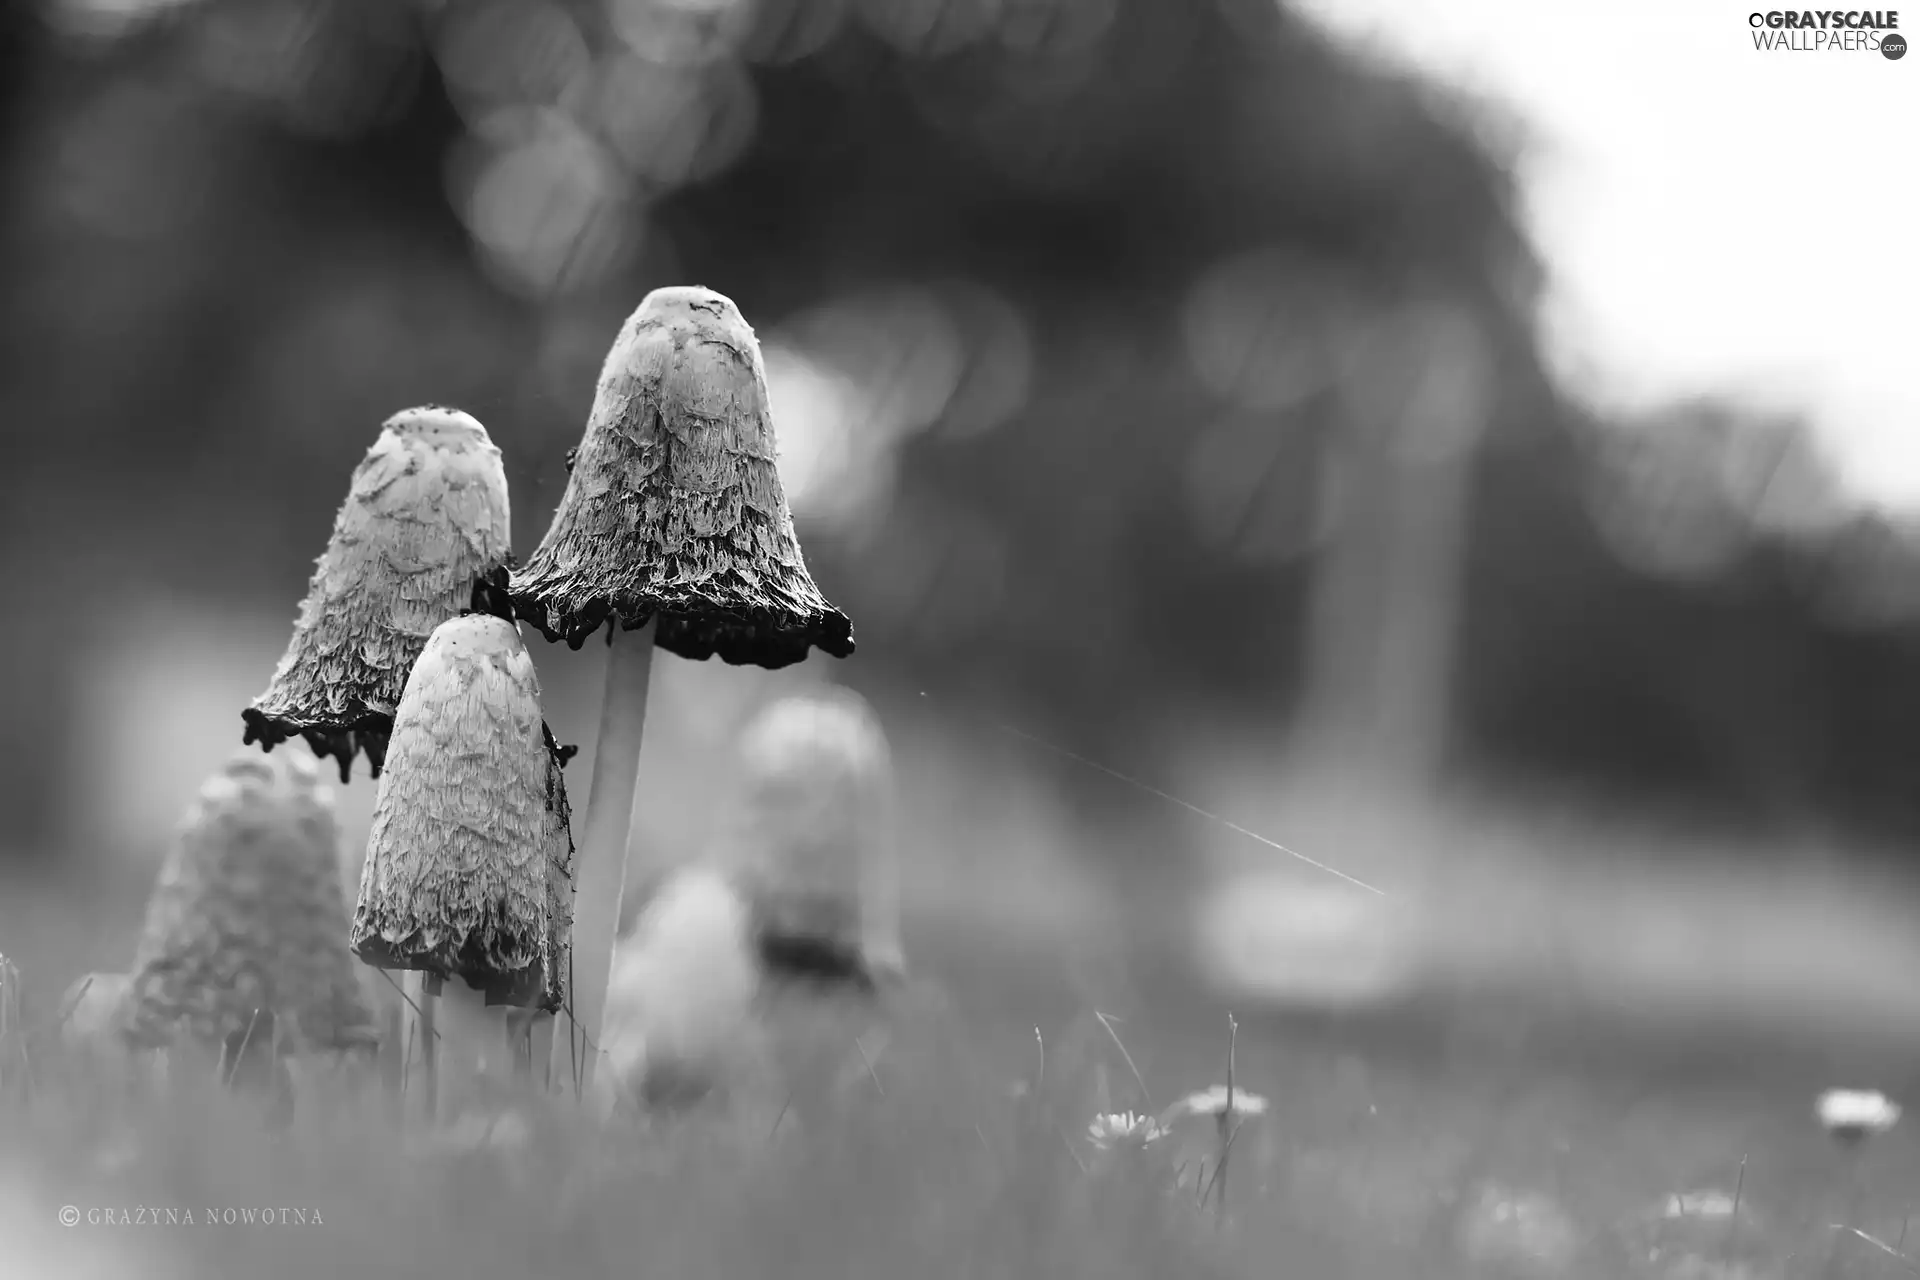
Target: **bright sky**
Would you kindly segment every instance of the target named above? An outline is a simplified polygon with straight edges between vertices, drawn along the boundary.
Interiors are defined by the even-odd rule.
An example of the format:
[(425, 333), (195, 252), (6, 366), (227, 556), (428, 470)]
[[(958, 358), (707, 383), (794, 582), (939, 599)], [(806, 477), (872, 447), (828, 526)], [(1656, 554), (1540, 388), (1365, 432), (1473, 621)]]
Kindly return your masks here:
[[(1747, 17), (1756, 4), (1724, 0), (1616, 0), (1594, 5), (1537, 0), (1297, 0), (1299, 8), (1351, 41), (1517, 108), (1536, 137), (1524, 175), (1527, 220), (1551, 274), (1546, 340), (1565, 385), (1606, 406), (1636, 407), (1688, 392), (1714, 392), (1757, 404), (1809, 411), (1849, 488), (1870, 501), (1920, 512), (1920, 189), (1913, 149), (1920, 127), (1920, 53), (1892, 62), (1876, 51), (1765, 52), (1755, 49)], [(1920, 35), (1920, 0), (1898, 15), (1903, 36)]]

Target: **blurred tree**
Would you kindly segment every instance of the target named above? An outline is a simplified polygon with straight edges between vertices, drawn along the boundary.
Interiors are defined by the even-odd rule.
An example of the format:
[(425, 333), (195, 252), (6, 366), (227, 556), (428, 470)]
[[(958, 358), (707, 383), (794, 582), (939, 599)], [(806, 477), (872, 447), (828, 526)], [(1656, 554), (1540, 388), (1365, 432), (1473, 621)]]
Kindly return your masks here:
[[(112, 32), (71, 20), (110, 6), (43, 0), (37, 24), (20, 5), (2, 9), (0, 410), (13, 425), (0, 478), (0, 557), (23, 618), (4, 641), (12, 678), (0, 722), (8, 806), (31, 829), (76, 752), (64, 713), (86, 657), (67, 637), (106, 625), (136, 589), (220, 602), (293, 600), (346, 475), (382, 417), (409, 402), (455, 402), (480, 415), (505, 450), (525, 544), (557, 498), (606, 344), (635, 300), (656, 283), (701, 282), (731, 294), (767, 337), (790, 473), (815, 472), (796, 508), (815, 574), (860, 630), (856, 681), (991, 698), (1040, 732), (1143, 775), (1159, 771), (1168, 717), (1214, 715), (1360, 739), (1409, 779), (1470, 759), (1558, 769), (1636, 791), (1662, 780), (1737, 811), (1763, 800), (1915, 819), (1898, 761), (1908, 742), (1916, 629), (1895, 585), (1907, 535), (1887, 522), (1754, 535), (1751, 502), (1698, 527), (1738, 551), (1687, 578), (1623, 558), (1590, 494), (1614, 470), (1594, 425), (1549, 387), (1532, 331), (1540, 273), (1517, 223), (1510, 157), (1488, 113), (1343, 52), (1284, 7), (1257, 0), (795, 0), (687, 5), (637, 0), (233, 0), (127, 5)], [(1161, 806), (1120, 801), (1097, 774), (1063, 771), (1122, 854), (1154, 859), (1181, 842)], [(1696, 471), (1665, 455), (1633, 474), (1652, 482)], [(1747, 440), (1732, 410), (1702, 438)]]

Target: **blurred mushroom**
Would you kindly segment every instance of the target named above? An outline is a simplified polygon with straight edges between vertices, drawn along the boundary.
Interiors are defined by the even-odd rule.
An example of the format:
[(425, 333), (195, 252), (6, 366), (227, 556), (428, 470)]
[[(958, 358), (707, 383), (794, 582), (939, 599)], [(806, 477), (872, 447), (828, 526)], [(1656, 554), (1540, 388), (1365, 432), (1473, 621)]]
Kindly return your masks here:
[(267, 690), (244, 712), (246, 745), (259, 742), (266, 751), (296, 735), (304, 738), (316, 755), (336, 759), (344, 785), (356, 751), (365, 752), (375, 778), (380, 774), (397, 702), (411, 668), (431, 630), (473, 603), (481, 580), (502, 569), (510, 553), (510, 506), (501, 455), (478, 420), (458, 410), (427, 405), (393, 414), (358, 467), (302, 604), (293, 636)]
[(1867, 1136), (1883, 1133), (1894, 1127), (1902, 1113), (1900, 1106), (1878, 1091), (1837, 1089), (1823, 1092), (1816, 1101), (1816, 1112), (1823, 1127), (1843, 1146), (1857, 1145)]
[(603, 1110), (611, 1108), (624, 1093), (648, 1111), (677, 1109), (703, 1101), (733, 1078), (756, 1047), (752, 1042), (752, 1011), (761, 977), (747, 907), (729, 879), (709, 867), (694, 865), (670, 874), (647, 903), (630, 936), (617, 948), (607, 1004), (603, 1070), (592, 1081)]
[(395, 719), (388, 762), (378, 789), (350, 942), (360, 959), (381, 969), (419, 971), (429, 998), (419, 1028), (428, 1080), (450, 1066), (449, 1081), (465, 1082), (486, 1076), (509, 1057), (507, 1009), (559, 1010), (566, 1000), (573, 850), (562, 770), (563, 756), (543, 724), (537, 675), (513, 623), (477, 612), (444, 622), (431, 634), (406, 684)]
[[(564, 495), (544, 540), (511, 582), (515, 611), (549, 638), (576, 648), (611, 620), (605, 696), (581, 853), (577, 950), (581, 965), (570, 1013), (579, 1036), (553, 1050), (556, 1060), (598, 1043), (621, 901), (654, 645), (683, 658), (778, 668), (802, 661), (813, 646), (841, 658), (854, 649), (849, 620), (827, 602), (808, 575), (776, 465), (776, 444), (759, 344), (734, 303), (716, 292), (696, 286), (655, 289), (626, 321), (607, 357)], [(584, 1053), (589, 1073), (596, 1053)]]
[[(320, 782), (314, 759), (289, 752), (266, 757), (243, 749), (203, 785), (162, 868), (152, 895), (121, 1009), (108, 1013), (109, 991), (96, 1002), (97, 1016), (113, 1019), (124, 1042), (138, 1050), (168, 1049), (184, 1033), (185, 1046), (223, 1060), (229, 1080), (269, 1082), (277, 1094), (290, 1090), (280, 1056), (305, 1051), (363, 1052), (373, 1049), (378, 1037), (340, 933), (346, 915), (337, 868), (339, 836), (332, 791)], [(76, 998), (86, 1008), (89, 988)]]
[(886, 736), (869, 703), (849, 689), (831, 687), (774, 701), (751, 722), (741, 737), (740, 756), (745, 792), (721, 855), (754, 906), (762, 958), (771, 971), (853, 976), (903, 968), (899, 918), (899, 872), (893, 818), (892, 765)]
[(1824, 1273), (1828, 1278), (1840, 1276), (1847, 1246), (1856, 1238), (1886, 1248), (1862, 1230), (1870, 1197), (1864, 1158), (1866, 1139), (1887, 1133), (1900, 1121), (1902, 1107), (1877, 1090), (1835, 1089), (1823, 1092), (1817, 1099), (1815, 1110), (1820, 1123), (1839, 1147), (1845, 1166), (1842, 1182), (1847, 1204), (1844, 1222), (1831, 1224), (1831, 1237)]
[(616, 955), (607, 1009), (604, 1101), (626, 1093), (647, 1110), (672, 1109), (698, 1102), (766, 1068), (776, 1074), (783, 1097), (802, 1113), (856, 1072), (864, 1079), (869, 1069), (860, 1039), (882, 1029), (883, 997), (905, 976), (899, 936), (897, 861), (891, 819), (892, 783), (887, 741), (869, 705), (852, 691), (831, 689), (777, 700), (756, 717), (741, 737), (739, 756), (745, 790), (735, 823), (711, 856), (667, 876)]

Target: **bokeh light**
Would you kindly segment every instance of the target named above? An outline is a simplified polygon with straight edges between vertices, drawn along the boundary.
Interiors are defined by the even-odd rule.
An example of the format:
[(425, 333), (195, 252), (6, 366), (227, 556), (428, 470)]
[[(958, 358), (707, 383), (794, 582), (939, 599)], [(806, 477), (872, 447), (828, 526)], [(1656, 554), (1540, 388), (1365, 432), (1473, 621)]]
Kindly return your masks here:
[(549, 0), (473, 0), (441, 9), (433, 27), (433, 50), (447, 88), (471, 122), (484, 116), (488, 109), (506, 105), (558, 105), (569, 90), (592, 69), (592, 54), (585, 36), (567, 9)]
[(596, 68), (589, 96), (589, 119), (631, 171), (659, 190), (712, 178), (740, 158), (752, 140), (758, 124), (758, 102), (752, 82), (738, 62), (725, 59), (702, 64), (653, 61), (635, 54), (617, 54), (603, 59)]
[(775, 340), (763, 344), (770, 403), (779, 441), (779, 469), (787, 500), (797, 517), (833, 528), (865, 514), (883, 490), (874, 439), (859, 430), (867, 416), (860, 389), (851, 379), (803, 352)]
[(1183, 308), (1182, 327), (1189, 361), (1202, 386), (1215, 397), (1244, 409), (1274, 411), (1294, 407), (1336, 386), (1360, 352), (1364, 334), (1358, 300), (1336, 271), (1303, 255), (1271, 247), (1237, 255), (1215, 265), (1194, 283)]
[(200, 2), (200, 0), (54, 0), (45, 9), (46, 16), (55, 31), (79, 44), (103, 46), (141, 31)]
[(820, 52), (839, 34), (848, 19), (851, 0), (753, 0), (754, 20), (740, 50), (741, 56), (752, 62), (773, 65), (792, 63)]
[(1416, 990), (1423, 943), (1419, 924), (1392, 900), (1349, 885), (1269, 872), (1228, 877), (1198, 903), (1194, 932), (1200, 960), (1222, 986), (1241, 997), (1288, 1008), (1355, 1011), (1377, 1009), (1408, 997)]
[(1394, 451), (1409, 462), (1429, 464), (1460, 459), (1473, 448), (1486, 424), (1490, 375), (1487, 342), (1473, 316), (1464, 307), (1426, 300), (1389, 310), (1366, 329), (1340, 384), (1341, 398), (1352, 427), (1363, 434), (1389, 442)]
[(496, 278), (509, 290), (535, 297), (550, 297), (593, 283), (636, 253), (644, 225), (627, 204), (627, 178), (604, 149), (565, 114), (540, 108), (507, 108), (490, 115), (476, 131), (476, 138), (448, 169), (457, 204)]
[(1028, 400), (1034, 349), (1025, 320), (1001, 294), (972, 281), (948, 280), (931, 286), (897, 285), (858, 291), (797, 313), (769, 332), (764, 342), (770, 398), (780, 440), (783, 483), (796, 513), (829, 528), (850, 528), (876, 516), (890, 493), (898, 450), (909, 437), (933, 429), (947, 439), (967, 439), (988, 433), (1018, 414)]
[(1694, 403), (1594, 434), (1598, 462), (1588, 487), (1598, 527), (1623, 561), (1643, 571), (1684, 579), (1725, 573), (1748, 548), (1770, 540), (1794, 545), (1829, 542), (1852, 516), (1841, 497), (1831, 468), (1803, 424), (1787, 417), (1747, 415), (1721, 405)]
[(789, 326), (803, 344), (820, 353), (859, 385), (865, 398), (867, 418), (856, 428), (879, 437), (921, 431), (938, 420), (959, 386), (966, 365), (959, 328), (935, 291), (920, 286), (902, 286), (844, 296), (794, 319)]
[(1747, 518), (1725, 490), (1718, 452), (1705, 434), (1676, 423), (1662, 427), (1644, 426), (1609, 430), (1597, 439), (1596, 464), (1587, 493), (1596, 528), (1612, 551), (1633, 569), (1663, 577), (1696, 581), (1726, 572), (1749, 547), (1752, 530)]
[(970, 438), (994, 430), (1020, 413), (1029, 398), (1034, 375), (1035, 349), (1031, 326), (1006, 295), (973, 281), (948, 281), (936, 290), (949, 321), (956, 327), (964, 364), (962, 372), (941, 416), (938, 429), (943, 436), (956, 439)]
[(944, 421), (951, 407), (959, 408), (955, 430), (962, 435), (988, 430), (1017, 411), (1025, 396), (1030, 353), (1018, 315), (979, 285), (951, 284), (943, 288), (899, 285), (856, 291), (791, 316), (766, 338), (770, 394), (783, 449), (783, 469), (796, 510), (835, 524), (848, 524), (873, 513), (888, 491), (898, 449), (905, 439)]
[(606, 11), (610, 27), (622, 43), (649, 63), (685, 66), (708, 64), (735, 53), (753, 28), (757, 7), (753, 0), (606, 0)]
[(1724, 421), (1720, 429), (1721, 467), (1724, 487), (1762, 533), (1797, 540), (1822, 539), (1839, 529), (1850, 515), (1831, 466), (1804, 423), (1786, 417), (1748, 418)]
[(195, 63), (207, 83), (271, 106), (287, 126), (304, 135), (333, 140), (353, 138), (404, 111), (419, 83), (421, 56), (412, 14), (402, 6), (367, 3), (362, 0), (253, 0), (210, 5), (196, 28)]

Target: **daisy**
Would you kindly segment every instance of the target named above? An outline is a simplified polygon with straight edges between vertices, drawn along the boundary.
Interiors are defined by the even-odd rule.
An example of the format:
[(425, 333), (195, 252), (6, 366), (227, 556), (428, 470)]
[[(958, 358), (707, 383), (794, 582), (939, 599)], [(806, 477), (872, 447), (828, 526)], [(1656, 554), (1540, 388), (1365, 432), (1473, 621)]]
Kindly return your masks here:
[(1161, 1138), (1165, 1132), (1155, 1118), (1129, 1112), (1098, 1114), (1088, 1128), (1088, 1136), (1095, 1146), (1103, 1150), (1130, 1143), (1144, 1146)]

